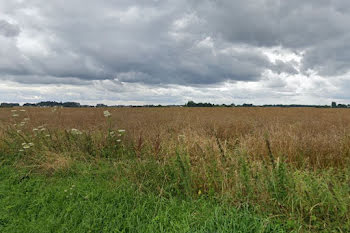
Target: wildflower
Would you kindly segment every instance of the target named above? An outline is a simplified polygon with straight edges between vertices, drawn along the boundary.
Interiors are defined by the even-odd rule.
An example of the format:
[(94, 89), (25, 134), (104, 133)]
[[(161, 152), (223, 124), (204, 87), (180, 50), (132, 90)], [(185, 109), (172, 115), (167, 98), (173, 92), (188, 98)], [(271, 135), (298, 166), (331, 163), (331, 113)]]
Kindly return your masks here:
[(19, 110), (22, 112), (26, 112), (27, 111), (23, 109)]
[(123, 129), (119, 129), (118, 132), (121, 133), (125, 133), (125, 130)]
[(115, 132), (113, 131), (112, 131), (108, 134), (111, 136), (115, 136)]
[(24, 121), (29, 121), (31, 119), (29, 118), (24, 118)]
[(104, 116), (108, 118), (109, 117), (111, 116), (111, 113), (107, 110), (103, 112)]
[(29, 149), (31, 147), (28, 145), (24, 145), (23, 148), (25, 149)]
[(64, 192), (67, 192), (67, 190), (64, 190)]
[(48, 134), (44, 136), (49, 137), (52, 135)]
[(34, 143), (28, 143), (29, 146), (34, 146)]
[(120, 142), (122, 141), (119, 139), (115, 141)]
[(14, 117), (18, 117), (20, 115), (16, 114), (11, 115)]
[(47, 129), (45, 128), (41, 128), (40, 131), (45, 131)]
[(200, 189), (198, 192), (198, 195), (201, 195), (202, 193)]
[(22, 143), (22, 146), (26, 145), (28, 143)]
[(123, 134), (118, 134), (118, 137), (121, 137), (122, 135)]
[(17, 130), (17, 133), (23, 132), (21, 130)]
[(22, 149), (20, 149), (19, 152), (24, 152), (24, 150)]
[(73, 128), (72, 130), (71, 128), (71, 133), (75, 135), (80, 135), (83, 133), (77, 129)]
[(33, 128), (33, 131), (38, 131), (38, 128)]
[(11, 110), (11, 112), (17, 112), (17, 110)]

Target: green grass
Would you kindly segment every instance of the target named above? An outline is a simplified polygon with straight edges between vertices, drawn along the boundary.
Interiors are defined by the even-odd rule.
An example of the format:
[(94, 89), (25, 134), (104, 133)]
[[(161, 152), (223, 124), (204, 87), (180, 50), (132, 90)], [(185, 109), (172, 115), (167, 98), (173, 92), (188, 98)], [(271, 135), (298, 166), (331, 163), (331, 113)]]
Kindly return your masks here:
[[(270, 150), (270, 160), (254, 159), (240, 148), (218, 153), (209, 147), (199, 155), (190, 153), (185, 144), (180, 142), (173, 147), (169, 147), (164, 155), (155, 155), (153, 150), (135, 151), (135, 145), (122, 136), (113, 137), (107, 132), (100, 131), (78, 134), (62, 130), (50, 131), (50, 137), (46, 137), (44, 133), (35, 133), (31, 132), (19, 133), (10, 128), (0, 139), (0, 232), (242, 232), (350, 232), (350, 169), (348, 165), (340, 169), (332, 168), (317, 169), (296, 167), (283, 161), (283, 155), (275, 156)], [(28, 143), (33, 143), (29, 148), (23, 149)]]
[(137, 187), (126, 180), (114, 181), (108, 177), (109, 172), (105, 165), (92, 169), (87, 167), (80, 168), (80, 172), (73, 174), (56, 174), (50, 177), (38, 174), (28, 174), (25, 169), (17, 170), (11, 166), (1, 166), (0, 171), (0, 232), (286, 232), (285, 227), (282, 223), (278, 223), (267, 217), (259, 216), (247, 207), (236, 208), (207, 198), (201, 198), (195, 199), (174, 197), (168, 198), (160, 197), (152, 193), (144, 193), (139, 191)]

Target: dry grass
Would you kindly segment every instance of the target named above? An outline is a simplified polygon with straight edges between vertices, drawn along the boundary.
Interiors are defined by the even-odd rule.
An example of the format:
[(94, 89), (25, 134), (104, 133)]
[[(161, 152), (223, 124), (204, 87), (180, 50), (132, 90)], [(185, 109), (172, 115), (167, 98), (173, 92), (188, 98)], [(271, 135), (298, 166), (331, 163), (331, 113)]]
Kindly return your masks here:
[[(192, 160), (199, 160), (211, 149), (217, 154), (224, 155), (233, 151), (238, 148), (247, 153), (252, 160), (269, 160), (269, 155), (266, 145), (266, 138), (270, 141), (272, 154), (297, 167), (306, 167), (314, 169), (328, 167), (342, 167), (348, 165), (350, 149), (350, 110), (346, 109), (287, 108), (136, 108), (108, 108), (112, 115), (111, 121), (113, 129), (126, 129), (128, 141), (133, 143), (136, 152), (140, 157), (145, 151), (152, 152), (156, 156), (162, 158), (173, 152), (180, 140), (186, 145)], [(108, 125), (102, 113), (106, 109), (86, 108), (73, 109), (69, 108), (58, 108), (56, 112), (51, 108), (25, 108), (27, 112), (20, 112), (20, 117), (13, 118), (10, 109), (2, 108), (0, 112), (0, 127), (4, 128), (18, 122), (25, 117), (30, 118), (24, 130), (28, 130), (43, 125), (49, 129), (67, 129), (76, 128), (80, 130), (90, 132), (107, 131)], [(4, 133), (0, 129), (0, 136)]]

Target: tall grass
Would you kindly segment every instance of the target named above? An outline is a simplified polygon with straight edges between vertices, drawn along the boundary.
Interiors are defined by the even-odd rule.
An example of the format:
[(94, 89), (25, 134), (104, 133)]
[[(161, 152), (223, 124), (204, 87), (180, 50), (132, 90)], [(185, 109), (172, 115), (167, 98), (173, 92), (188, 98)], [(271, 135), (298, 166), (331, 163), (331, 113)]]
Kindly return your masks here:
[[(108, 164), (109, 169), (105, 174), (105, 179), (114, 182), (127, 182), (133, 186), (137, 193), (151, 195), (168, 200), (175, 198), (188, 201), (206, 199), (239, 209), (246, 210), (279, 222), (289, 231), (331, 231), (346, 232), (350, 231), (350, 193), (349, 140), (348, 134), (350, 119), (347, 111), (323, 109), (139, 109), (109, 109), (113, 116), (107, 118), (103, 117), (103, 109), (59, 109), (54, 112), (50, 109), (33, 108), (21, 113), (19, 117), (11, 117), (11, 113), (1, 110), (0, 116), (8, 116), (2, 120), (0, 151), (1, 164), (26, 170), (30, 174), (41, 174), (47, 176), (78, 174), (87, 172), (91, 175), (100, 170), (100, 164)], [(79, 170), (79, 163), (93, 170)], [(19, 126), (24, 118), (30, 118), (23, 126)]]

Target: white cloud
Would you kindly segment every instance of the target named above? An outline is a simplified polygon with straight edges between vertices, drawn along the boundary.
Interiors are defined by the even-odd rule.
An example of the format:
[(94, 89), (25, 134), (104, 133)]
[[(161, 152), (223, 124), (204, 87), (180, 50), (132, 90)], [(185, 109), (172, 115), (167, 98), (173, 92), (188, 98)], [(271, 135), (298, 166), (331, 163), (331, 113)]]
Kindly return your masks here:
[(211, 1), (181, 0), (150, 1), (146, 0), (125, 0), (107, 1), (73, 0), (68, 2), (53, 0), (48, 2), (41, 0), (13, 1), (0, 0), (0, 59), (1, 101), (62, 100), (86, 103), (172, 103), (181, 104), (190, 99), (198, 101), (221, 103), (243, 102), (266, 103), (328, 103), (330, 99), (349, 100), (350, 47), (347, 42), (350, 36), (350, 6), (347, 0), (328, 1), (230, 0)]

